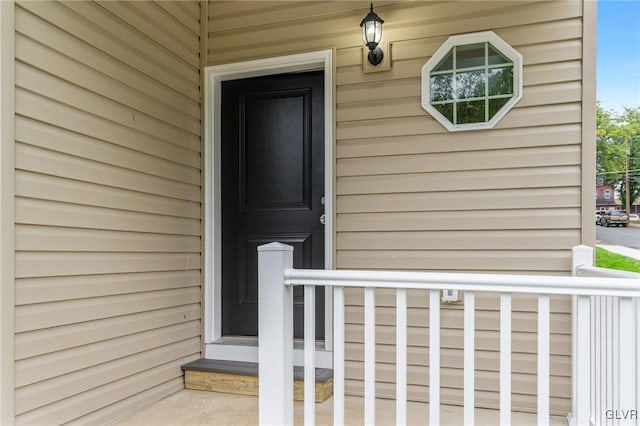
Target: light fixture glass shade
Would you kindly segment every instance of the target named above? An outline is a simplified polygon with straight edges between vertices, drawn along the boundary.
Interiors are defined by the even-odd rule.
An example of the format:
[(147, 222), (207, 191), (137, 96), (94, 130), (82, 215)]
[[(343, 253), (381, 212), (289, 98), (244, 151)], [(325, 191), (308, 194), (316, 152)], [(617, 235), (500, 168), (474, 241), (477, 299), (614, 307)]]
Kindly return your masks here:
[(382, 35), (382, 23), (376, 20), (372, 20), (364, 23), (362, 27), (362, 31), (363, 39), (364, 44), (371, 48), (370, 45), (373, 45), (374, 49), (380, 42)]
[(382, 25), (384, 22), (373, 10), (373, 4), (371, 3), (370, 11), (363, 19), (360, 24), (362, 31), (363, 43), (371, 50), (375, 50), (382, 38)]

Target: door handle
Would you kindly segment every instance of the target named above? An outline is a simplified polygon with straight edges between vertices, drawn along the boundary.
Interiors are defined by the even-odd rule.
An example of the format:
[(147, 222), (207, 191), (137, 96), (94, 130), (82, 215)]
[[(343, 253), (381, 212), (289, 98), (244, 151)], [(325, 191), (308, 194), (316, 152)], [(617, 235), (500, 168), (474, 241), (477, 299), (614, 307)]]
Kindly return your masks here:
[(324, 213), (320, 216), (319, 220), (322, 225), (325, 225), (326, 220), (326, 216)]

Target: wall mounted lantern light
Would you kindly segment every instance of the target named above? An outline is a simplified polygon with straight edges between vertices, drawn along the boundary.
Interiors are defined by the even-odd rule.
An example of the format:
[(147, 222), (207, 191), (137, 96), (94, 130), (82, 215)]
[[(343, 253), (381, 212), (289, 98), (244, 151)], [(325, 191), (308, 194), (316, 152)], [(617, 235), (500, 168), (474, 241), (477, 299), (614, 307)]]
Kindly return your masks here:
[(369, 63), (374, 66), (380, 64), (384, 56), (383, 52), (378, 45), (380, 43), (382, 36), (382, 25), (384, 22), (373, 10), (373, 4), (371, 3), (370, 11), (363, 19), (360, 24), (362, 31), (363, 41), (369, 50), (368, 59)]

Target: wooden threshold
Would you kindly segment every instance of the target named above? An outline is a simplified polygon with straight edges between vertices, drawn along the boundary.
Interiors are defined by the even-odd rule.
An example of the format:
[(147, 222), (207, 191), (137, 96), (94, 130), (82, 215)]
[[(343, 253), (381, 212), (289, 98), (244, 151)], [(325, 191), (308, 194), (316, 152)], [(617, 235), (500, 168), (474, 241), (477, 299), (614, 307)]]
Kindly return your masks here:
[[(258, 364), (250, 362), (204, 359), (200, 359), (182, 366), (185, 376), (185, 388), (190, 389), (242, 395), (258, 396)], [(333, 387), (333, 369), (316, 368), (315, 381), (315, 402), (319, 403), (323, 402), (332, 395)], [(303, 379), (304, 375), (303, 367), (294, 367), (294, 399), (302, 401), (304, 393)]]

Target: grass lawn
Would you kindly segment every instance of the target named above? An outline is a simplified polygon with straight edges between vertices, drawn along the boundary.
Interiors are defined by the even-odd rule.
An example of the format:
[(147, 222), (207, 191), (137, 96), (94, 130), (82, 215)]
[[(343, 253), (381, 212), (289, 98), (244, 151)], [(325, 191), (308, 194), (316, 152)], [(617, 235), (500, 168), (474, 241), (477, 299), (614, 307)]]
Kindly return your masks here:
[(635, 272), (640, 272), (640, 261), (638, 260), (610, 252), (599, 247), (596, 247), (596, 266), (598, 267), (621, 270)]

